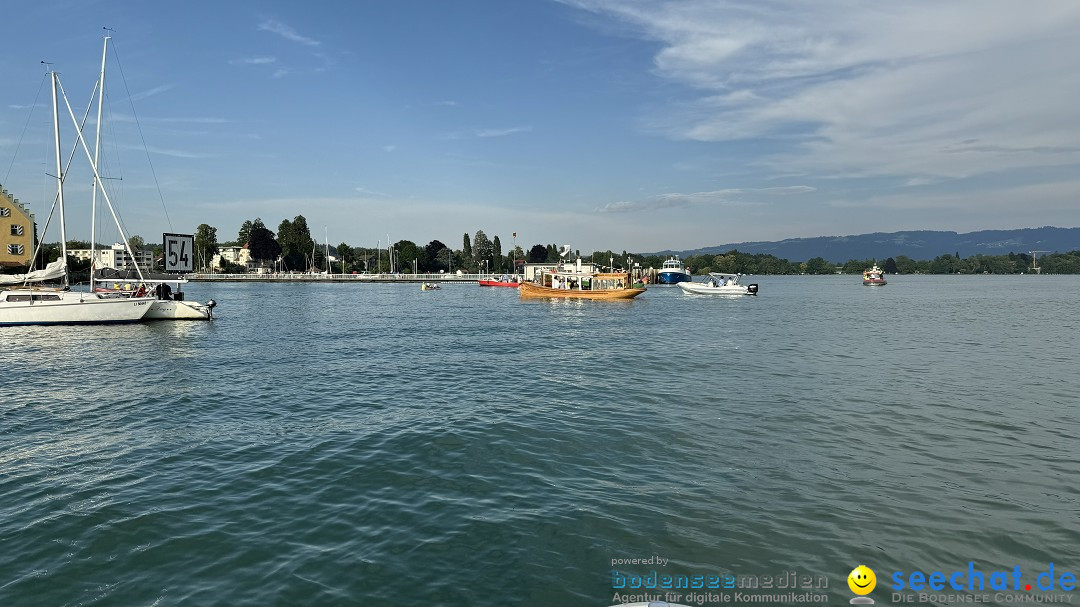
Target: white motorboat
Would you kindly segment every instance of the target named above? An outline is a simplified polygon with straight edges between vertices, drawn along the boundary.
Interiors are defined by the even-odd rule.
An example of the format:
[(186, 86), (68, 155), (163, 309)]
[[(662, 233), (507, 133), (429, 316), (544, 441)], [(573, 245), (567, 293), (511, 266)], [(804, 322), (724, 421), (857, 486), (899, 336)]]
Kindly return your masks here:
[(713, 295), (757, 295), (759, 286), (755, 283), (744, 285), (740, 284), (740, 275), (729, 273), (710, 273), (698, 282), (678, 282), (678, 287), (688, 294)]
[(187, 283), (187, 279), (165, 279), (152, 277), (143, 282), (130, 279), (122, 280), (114, 278), (98, 278), (95, 292), (105, 297), (134, 297), (153, 296), (151, 307), (142, 320), (212, 320), (213, 310), (217, 304), (213, 299), (208, 300), (205, 304), (186, 300), (180, 286)]

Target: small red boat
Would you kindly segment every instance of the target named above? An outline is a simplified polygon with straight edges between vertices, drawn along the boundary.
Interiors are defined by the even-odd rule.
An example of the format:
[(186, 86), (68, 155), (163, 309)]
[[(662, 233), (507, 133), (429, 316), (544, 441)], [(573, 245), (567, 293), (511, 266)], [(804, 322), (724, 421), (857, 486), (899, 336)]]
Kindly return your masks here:
[(507, 279), (492, 280), (485, 280), (483, 279), (477, 281), (480, 286), (495, 287), (505, 287), (518, 288), (520, 283), (517, 281), (506, 278)]

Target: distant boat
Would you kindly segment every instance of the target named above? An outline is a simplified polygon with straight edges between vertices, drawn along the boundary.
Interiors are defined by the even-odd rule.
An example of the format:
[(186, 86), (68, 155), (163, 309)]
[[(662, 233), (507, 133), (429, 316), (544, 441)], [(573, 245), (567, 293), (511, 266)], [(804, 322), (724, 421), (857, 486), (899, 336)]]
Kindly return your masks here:
[(692, 277), (681, 260), (673, 256), (662, 264), (657, 280), (658, 284), (676, 284), (691, 281)]
[(513, 278), (505, 274), (496, 279), (493, 277), (490, 279), (483, 279), (477, 281), (480, 286), (493, 287), (506, 287), (515, 288), (519, 287), (520, 283), (516, 276)]
[(883, 270), (875, 264), (872, 268), (865, 270), (863, 274), (863, 284), (866, 286), (883, 286), (887, 284)]
[(440, 286), (436, 283), (430, 283), (424, 282), (426, 283), (422, 283), (421, 288), (422, 291), (439, 290)]
[(678, 287), (688, 294), (709, 295), (757, 295), (759, 286), (755, 283), (744, 285), (740, 284), (740, 275), (728, 273), (710, 273), (699, 282), (679, 282)]
[(561, 264), (556, 268), (541, 271), (535, 282), (522, 282), (519, 287), (520, 297), (525, 298), (536, 298), (540, 297), (586, 299), (631, 299), (645, 292), (646, 288), (633, 288), (630, 274), (626, 272), (600, 272), (595, 266), (583, 267), (580, 258), (576, 264)]

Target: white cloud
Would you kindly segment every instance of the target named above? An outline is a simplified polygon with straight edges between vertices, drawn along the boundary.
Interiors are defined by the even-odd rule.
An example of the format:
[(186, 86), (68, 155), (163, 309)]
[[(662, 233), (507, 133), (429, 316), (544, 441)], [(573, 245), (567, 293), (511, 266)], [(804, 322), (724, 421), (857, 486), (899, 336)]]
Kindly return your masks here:
[(619, 213), (648, 211), (704, 205), (734, 205), (747, 206), (761, 204), (747, 199), (753, 195), (778, 196), (810, 193), (817, 190), (811, 186), (783, 186), (779, 187), (743, 189), (736, 188), (692, 193), (665, 193), (640, 201), (620, 201), (609, 203), (598, 209), (602, 213)]
[(532, 131), (532, 126), (523, 126), (521, 127), (516, 127), (500, 129), (484, 129), (475, 131), (476, 137), (484, 138), (495, 137), (500, 137), (523, 132), (528, 132)]
[(284, 23), (274, 19), (269, 19), (260, 23), (257, 27), (258, 30), (265, 31), (276, 34), (290, 41), (309, 46), (318, 46), (322, 43), (315, 39), (301, 35), (292, 27)]
[(232, 65), (267, 65), (275, 63), (278, 60), (274, 57), (266, 56), (260, 57), (253, 57), (231, 60), (228, 62)]

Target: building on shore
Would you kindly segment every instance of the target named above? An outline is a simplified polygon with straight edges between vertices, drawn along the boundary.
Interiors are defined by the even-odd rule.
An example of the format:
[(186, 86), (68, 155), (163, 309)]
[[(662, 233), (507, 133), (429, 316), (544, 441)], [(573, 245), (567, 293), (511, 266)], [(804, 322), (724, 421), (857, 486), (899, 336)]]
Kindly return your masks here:
[(33, 214), (6, 190), (0, 187), (0, 267), (25, 267), (29, 265), (33, 255), (36, 242), (36, 228)]
[(248, 244), (241, 246), (225, 246), (219, 247), (217, 255), (216, 253), (211, 262), (211, 266), (213, 270), (220, 270), (224, 267), (224, 263), (241, 266), (247, 271), (254, 271), (258, 265), (252, 260)]
[[(135, 252), (134, 260), (123, 243), (117, 243), (109, 247), (94, 250), (95, 263), (94, 267), (98, 269), (109, 268), (119, 270), (134, 270), (136, 261), (139, 267), (145, 270), (152, 268), (153, 264), (153, 254), (152, 249), (142, 249)], [(69, 249), (68, 256), (85, 261), (92, 261), (91, 249)]]

